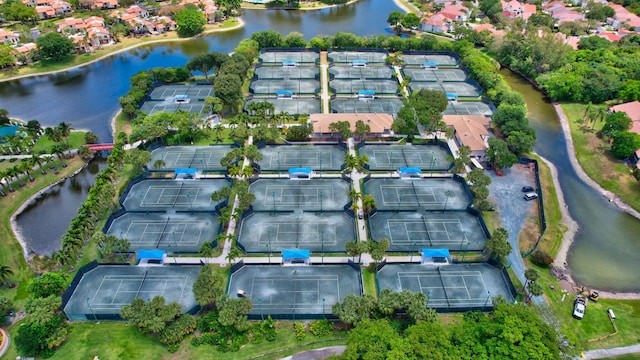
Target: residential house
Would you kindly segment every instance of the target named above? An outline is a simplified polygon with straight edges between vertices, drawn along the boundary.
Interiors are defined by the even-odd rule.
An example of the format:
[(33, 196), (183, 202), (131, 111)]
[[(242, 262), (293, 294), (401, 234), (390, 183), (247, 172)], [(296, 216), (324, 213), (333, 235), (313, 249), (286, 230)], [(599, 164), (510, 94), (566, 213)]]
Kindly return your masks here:
[(566, 6), (563, 2), (557, 1), (553, 1), (542, 6), (543, 11), (548, 14), (556, 21), (557, 26), (566, 22), (571, 22), (584, 20), (584, 15), (573, 9)]
[(330, 114), (310, 114), (308, 122), (313, 125), (313, 137), (335, 137), (339, 136), (329, 129), (330, 124), (341, 121), (345, 121), (349, 122), (351, 130), (355, 132), (356, 128), (356, 121), (361, 120), (370, 127), (370, 131), (369, 136), (377, 137), (393, 135), (391, 128), (393, 122), (393, 118), (390, 114), (380, 113), (332, 113)]
[(425, 19), (421, 23), (421, 30), (427, 32), (440, 33), (444, 33), (448, 31), (449, 27), (448, 23), (449, 19), (440, 14), (436, 14), (432, 16)]
[(128, 8), (125, 11), (126, 14), (133, 14), (138, 17), (143, 18), (148, 18), (149, 16), (149, 12), (138, 5), (133, 5)]
[[(625, 103), (618, 105), (613, 106), (608, 110), (611, 112), (625, 112), (633, 122), (629, 131), (636, 133), (640, 135), (640, 101), (635, 101), (631, 102)], [(637, 167), (640, 168), (640, 149), (637, 149), (632, 159), (636, 164)]]
[(51, 6), (55, 11), (57, 16), (62, 17), (73, 13), (73, 9), (71, 5), (67, 2), (59, 0), (52, 2)]
[(54, 8), (48, 5), (44, 5), (46, 6), (36, 6), (36, 12), (37, 12), (40, 19), (43, 20), (51, 19), (56, 17), (56, 12)]
[(488, 142), (489, 134), (490, 119), (482, 115), (443, 115), (442, 119), (448, 127), (454, 129), (454, 137), (458, 146), (468, 146), (471, 150), (470, 157), (474, 158), (480, 162), (488, 160), (486, 152), (489, 147)]
[(92, 0), (91, 7), (91, 9), (100, 9), (102, 10), (115, 9), (119, 6), (118, 0)]
[(30, 63), (33, 59), (32, 57), (37, 50), (37, 46), (34, 42), (30, 42), (14, 48), (17, 54), (16, 61), (17, 63), (23, 65)]
[(15, 45), (17, 44), (19, 40), (19, 36), (14, 33), (5, 31), (4, 29), (0, 29), (0, 41), (4, 44), (11, 45)]
[(470, 13), (469, 9), (461, 5), (449, 5), (445, 7), (438, 13), (451, 21), (456, 21), (463, 22), (468, 19)]

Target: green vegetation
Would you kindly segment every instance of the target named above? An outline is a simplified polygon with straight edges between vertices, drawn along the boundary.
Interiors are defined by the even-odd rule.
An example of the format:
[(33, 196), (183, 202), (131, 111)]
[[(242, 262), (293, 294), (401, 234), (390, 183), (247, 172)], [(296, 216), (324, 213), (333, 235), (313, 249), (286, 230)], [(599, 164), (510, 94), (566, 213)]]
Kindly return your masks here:
[(640, 197), (636, 195), (640, 193), (640, 184), (631, 173), (627, 165), (613, 158), (607, 150), (608, 146), (603, 140), (597, 137), (596, 133), (602, 130), (605, 122), (596, 122), (590, 125), (583, 122), (583, 115), (587, 105), (575, 104), (563, 104), (562, 107), (569, 120), (573, 140), (578, 161), (587, 175), (603, 187), (619, 196), (628, 204), (636, 210), (640, 210)]
[(371, 295), (377, 298), (378, 294), (377, 292), (377, 288), (375, 276), (375, 271), (362, 267), (362, 277), (364, 288), (364, 293)]
[[(48, 153), (52, 153), (53, 147), (57, 144), (47, 136), (41, 136), (37, 141), (33, 148), (33, 153), (41, 153), (39, 152)], [(71, 149), (76, 149), (85, 144), (85, 137), (86, 132), (82, 131), (72, 131), (69, 136), (69, 143)]]

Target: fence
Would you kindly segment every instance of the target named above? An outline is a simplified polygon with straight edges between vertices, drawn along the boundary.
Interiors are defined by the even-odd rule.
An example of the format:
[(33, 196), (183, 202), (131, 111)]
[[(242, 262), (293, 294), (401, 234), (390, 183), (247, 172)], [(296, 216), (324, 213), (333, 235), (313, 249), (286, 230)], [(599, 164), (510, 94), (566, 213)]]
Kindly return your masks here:
[(525, 258), (532, 254), (536, 250), (538, 246), (540, 241), (545, 234), (547, 227), (545, 214), (543, 197), (540, 179), (539, 172), (539, 168), (538, 161), (534, 159), (524, 158), (519, 158), (519, 163), (525, 165), (534, 164), (535, 174), (536, 191), (538, 196), (538, 200), (540, 225), (540, 235), (536, 241), (533, 247), (527, 252), (522, 255), (524, 259)]
[(87, 264), (78, 269), (78, 270), (71, 283), (67, 289), (62, 296), (62, 304), (61, 308), (64, 309), (77, 287), (83, 276), (88, 272), (94, 269), (99, 265), (97, 261), (93, 260)]

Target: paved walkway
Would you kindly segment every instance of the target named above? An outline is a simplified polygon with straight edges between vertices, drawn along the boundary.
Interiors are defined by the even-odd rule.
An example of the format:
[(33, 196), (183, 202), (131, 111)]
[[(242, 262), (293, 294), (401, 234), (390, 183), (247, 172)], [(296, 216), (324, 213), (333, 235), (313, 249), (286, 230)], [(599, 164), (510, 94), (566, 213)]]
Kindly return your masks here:
[(583, 352), (583, 358), (590, 359), (599, 359), (615, 357), (623, 355), (630, 354), (640, 353), (640, 344), (636, 344), (634, 345), (605, 349), (599, 349), (587, 351)]
[(282, 358), (282, 360), (316, 360), (325, 359), (332, 355), (340, 355), (346, 350), (346, 346), (332, 346), (323, 348), (311, 350), (299, 353), (288, 357)]

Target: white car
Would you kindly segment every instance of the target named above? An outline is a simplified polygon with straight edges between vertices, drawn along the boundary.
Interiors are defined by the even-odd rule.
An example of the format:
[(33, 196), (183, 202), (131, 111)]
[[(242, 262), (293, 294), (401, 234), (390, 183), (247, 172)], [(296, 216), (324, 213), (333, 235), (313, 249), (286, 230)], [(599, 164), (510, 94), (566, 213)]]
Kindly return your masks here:
[(579, 298), (575, 300), (573, 313), (573, 317), (577, 319), (583, 319), (586, 308), (586, 300), (583, 298)]

